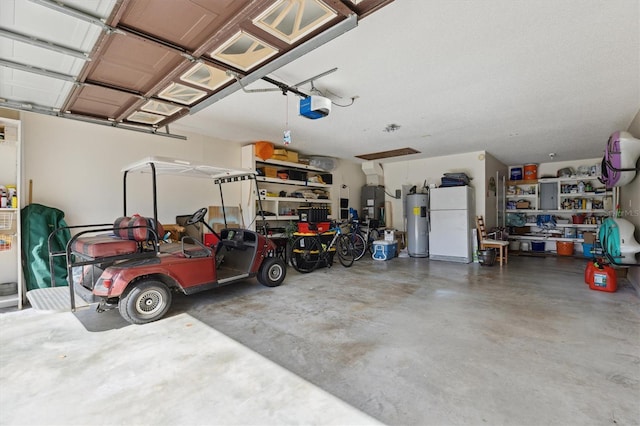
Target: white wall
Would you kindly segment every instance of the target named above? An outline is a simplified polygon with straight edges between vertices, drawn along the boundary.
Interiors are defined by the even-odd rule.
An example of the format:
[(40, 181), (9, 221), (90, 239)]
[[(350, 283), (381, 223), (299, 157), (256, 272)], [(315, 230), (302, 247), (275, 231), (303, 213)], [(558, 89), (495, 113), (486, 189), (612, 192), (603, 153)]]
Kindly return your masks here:
[[(24, 163), (23, 176), (26, 182), (33, 180), (32, 201), (65, 211), (67, 224), (106, 223), (111, 222), (123, 213), (122, 167), (149, 156), (169, 156), (223, 166), (238, 167), (240, 162), (239, 147), (224, 142), (193, 135), (186, 141), (42, 115), (25, 113), (22, 115), (24, 143)], [(163, 176), (158, 179), (159, 206), (158, 219), (163, 223), (175, 223), (175, 215), (192, 213), (199, 208), (218, 203), (218, 189), (210, 181), (186, 178), (172, 178)], [(151, 181), (149, 174), (129, 176), (128, 207), (127, 214), (152, 215)], [(239, 201), (237, 195), (230, 191), (224, 197), (236, 205)], [(23, 201), (27, 199), (28, 194), (23, 194)]]
[[(538, 166), (538, 178), (547, 177), (557, 177), (557, 171), (560, 169), (570, 167), (576, 172), (579, 166), (591, 166), (595, 165), (599, 168), (602, 161), (602, 157), (599, 158), (578, 160), (560, 161), (541, 163)], [(604, 142), (603, 144), (603, 154), (604, 152)]]
[[(241, 144), (194, 134), (180, 133), (188, 137), (186, 141), (31, 113), (22, 113), (24, 160), (23, 178), (25, 183), (33, 179), (33, 202), (57, 208), (65, 212), (65, 219), (69, 225), (96, 223), (109, 223), (123, 214), (123, 180), (122, 167), (149, 156), (168, 156), (231, 168), (241, 168)], [(158, 218), (161, 223), (175, 223), (175, 215), (191, 214), (201, 207), (220, 205), (219, 188), (209, 180), (169, 176), (158, 176)], [(338, 212), (341, 185), (345, 183), (350, 189), (351, 205), (359, 203), (360, 189), (364, 183), (364, 177), (359, 164), (341, 159), (333, 172), (334, 182), (332, 191), (333, 211)], [(128, 176), (127, 214), (139, 213), (146, 216), (152, 216), (151, 180), (149, 174)], [(230, 206), (245, 205), (250, 201), (242, 198), (240, 188), (232, 184), (223, 186), (225, 204)], [(23, 194), (22, 200), (26, 203), (28, 194)]]
[[(630, 183), (621, 188), (620, 195), (620, 202), (621, 210), (625, 213), (624, 218), (633, 223), (635, 227), (635, 239), (640, 242), (640, 172), (637, 172), (636, 178)], [(631, 267), (628, 272), (628, 278), (634, 285), (637, 291), (640, 293), (640, 267)], [(640, 139), (640, 111), (638, 111), (628, 130), (634, 137)], [(640, 165), (640, 159), (638, 165)]]
[(359, 211), (360, 209), (360, 204), (361, 188), (366, 184), (366, 177), (363, 172), (360, 164), (343, 160), (338, 160), (338, 164), (336, 169), (332, 171), (334, 185), (333, 185), (331, 194), (332, 204), (332, 214), (335, 219), (340, 219), (339, 213), (340, 209), (339, 198), (349, 198), (349, 207), (352, 207)]
[[(497, 196), (498, 186), (500, 186), (501, 178), (507, 176), (508, 168), (505, 164), (497, 160), (494, 156), (487, 152), (485, 155), (485, 176), (484, 183), (485, 187), (484, 191), (485, 197), (485, 211), (484, 215), (485, 223), (487, 229), (497, 226), (497, 214), (499, 210), (504, 212), (504, 205), (497, 207)], [(490, 188), (490, 180), (493, 179), (496, 189)], [(504, 198), (500, 201), (504, 202)]]
[[(406, 160), (390, 163), (383, 163), (385, 188), (388, 193), (394, 194), (396, 189), (400, 189), (405, 185), (415, 185), (420, 189), (426, 181), (426, 185), (433, 184), (440, 185), (442, 175), (447, 172), (463, 172), (473, 179), (470, 184), (475, 190), (476, 214), (484, 214), (485, 208), (485, 159), (486, 153), (482, 151), (455, 155), (412, 160)], [(392, 207), (393, 227), (399, 230), (404, 230), (404, 221), (402, 207), (402, 200), (397, 200), (387, 196), (386, 200), (391, 202)]]

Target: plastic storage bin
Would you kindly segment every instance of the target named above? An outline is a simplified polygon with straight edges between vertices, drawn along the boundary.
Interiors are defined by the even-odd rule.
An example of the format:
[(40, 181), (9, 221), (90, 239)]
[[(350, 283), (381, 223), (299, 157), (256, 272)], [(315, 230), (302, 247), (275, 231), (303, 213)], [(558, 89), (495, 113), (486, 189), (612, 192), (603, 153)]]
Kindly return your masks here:
[(397, 248), (397, 242), (394, 242), (382, 240), (376, 240), (373, 244), (373, 253), (372, 258), (375, 260), (389, 260), (395, 257), (396, 252)]
[(534, 252), (544, 252), (545, 250), (545, 242), (543, 241), (533, 241), (531, 244), (533, 253)]
[(558, 241), (556, 244), (557, 250), (557, 254), (561, 256), (571, 256), (573, 255), (574, 247), (574, 242)]
[(327, 232), (330, 228), (331, 222), (320, 222), (316, 223), (302, 222), (298, 222), (297, 226), (298, 228), (298, 233), (311, 234), (319, 233), (323, 233)]
[(594, 246), (593, 244), (587, 243), (582, 243), (583, 253), (584, 257), (590, 258), (594, 258), (595, 257), (593, 253), (591, 252)]

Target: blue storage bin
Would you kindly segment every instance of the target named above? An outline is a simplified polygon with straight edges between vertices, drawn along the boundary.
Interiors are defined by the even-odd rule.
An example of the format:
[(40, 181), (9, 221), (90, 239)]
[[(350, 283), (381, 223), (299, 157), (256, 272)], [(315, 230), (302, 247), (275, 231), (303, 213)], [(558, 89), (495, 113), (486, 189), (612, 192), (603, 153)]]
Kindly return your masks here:
[(372, 258), (375, 260), (389, 260), (396, 256), (395, 255), (397, 248), (397, 242), (388, 241), (384, 240), (376, 240), (373, 244), (373, 253)]
[(586, 243), (582, 243), (583, 253), (584, 257), (590, 258), (594, 258), (596, 256), (590, 251), (592, 250), (594, 245), (592, 244)]

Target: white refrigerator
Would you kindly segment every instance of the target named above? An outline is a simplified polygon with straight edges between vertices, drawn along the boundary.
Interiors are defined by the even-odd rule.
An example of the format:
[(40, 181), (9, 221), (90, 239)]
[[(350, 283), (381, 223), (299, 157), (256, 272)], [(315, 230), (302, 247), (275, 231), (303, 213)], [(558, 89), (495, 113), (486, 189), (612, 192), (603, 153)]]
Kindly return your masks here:
[(473, 262), (473, 230), (475, 226), (475, 213), (474, 190), (468, 186), (436, 188), (430, 190), (430, 203), (429, 258), (435, 260), (441, 260), (468, 263)]

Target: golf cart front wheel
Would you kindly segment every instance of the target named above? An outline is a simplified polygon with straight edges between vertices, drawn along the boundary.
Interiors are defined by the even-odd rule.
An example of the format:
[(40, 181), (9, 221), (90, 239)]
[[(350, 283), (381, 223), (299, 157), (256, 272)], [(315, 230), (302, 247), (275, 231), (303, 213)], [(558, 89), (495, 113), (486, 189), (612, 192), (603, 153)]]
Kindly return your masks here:
[(270, 257), (269, 258), (265, 258), (258, 272), (258, 280), (263, 286), (274, 287), (279, 286), (283, 281), (286, 275), (286, 263), (281, 257)]

